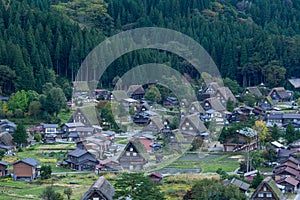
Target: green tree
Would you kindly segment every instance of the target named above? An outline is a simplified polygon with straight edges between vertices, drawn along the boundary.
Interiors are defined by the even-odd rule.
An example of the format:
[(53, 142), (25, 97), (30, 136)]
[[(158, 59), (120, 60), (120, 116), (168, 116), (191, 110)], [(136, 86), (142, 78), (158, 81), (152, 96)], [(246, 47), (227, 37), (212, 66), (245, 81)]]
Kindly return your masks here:
[(64, 194), (67, 196), (68, 200), (72, 199), (71, 198), (71, 196), (73, 192), (71, 188), (69, 187), (68, 187), (64, 189)]
[(261, 167), (264, 161), (264, 159), (262, 157), (262, 153), (259, 151), (251, 151), (250, 154), (250, 158), (252, 167), (255, 169), (258, 169), (256, 168)]
[(204, 179), (200, 181), (193, 185), (191, 190), (190, 190), (184, 195), (183, 200), (214, 200), (218, 199), (227, 200), (237, 199), (242, 200), (246, 200), (247, 198), (245, 194), (240, 193), (239, 189), (236, 186), (230, 185), (225, 186), (223, 183), (215, 179)]
[(270, 136), (272, 141), (276, 141), (280, 138), (281, 134), (282, 136), (281, 131), (277, 125), (278, 124), (274, 124), (272, 128), (271, 126), (270, 132)]
[(38, 133), (34, 135), (34, 139), (38, 142), (40, 142), (42, 138), (41, 134), (39, 133)]
[(126, 197), (130, 197), (131, 199), (140, 200), (144, 200), (146, 196), (148, 200), (149, 199), (156, 200), (161, 200), (165, 199), (163, 194), (160, 190), (157, 184), (156, 184), (147, 177), (140, 173), (122, 173), (118, 179), (116, 181), (115, 185), (116, 193), (114, 197), (114, 198), (119, 199), (126, 199)]
[(285, 138), (288, 144), (292, 143), (295, 139), (296, 135), (296, 132), (292, 123), (290, 122), (289, 122), (286, 129)]
[(50, 165), (43, 165), (41, 168), (41, 179), (47, 179), (51, 178), (52, 169)]
[(33, 115), (35, 120), (36, 118), (37, 120), (37, 116), (40, 114), (42, 105), (41, 104), (39, 101), (32, 101), (29, 106), (29, 111), (30, 115)]
[(257, 175), (256, 175), (251, 183), (251, 187), (256, 189), (263, 180), (264, 178), (264, 176), (258, 172)]
[(4, 156), (6, 152), (4, 150), (0, 150), (0, 159), (1, 161)]
[(46, 104), (44, 108), (48, 113), (52, 115), (55, 113), (56, 117), (57, 116), (61, 109), (65, 108), (66, 106), (66, 98), (61, 88), (52, 88), (48, 93), (46, 97)]
[(151, 86), (151, 87), (147, 89), (145, 94), (144, 98), (151, 101), (152, 102), (159, 103), (161, 100), (161, 96), (160, 92), (158, 88), (154, 86)]
[(226, 110), (230, 112), (234, 112), (233, 111), (235, 107), (233, 100), (232, 102), (231, 99), (228, 99), (226, 105)]
[(43, 191), (41, 195), (41, 198), (44, 200), (63, 200), (63, 196), (60, 193), (56, 192), (55, 191), (52, 186), (47, 186)]
[(23, 90), (22, 90), (10, 96), (10, 98), (8, 104), (9, 109), (15, 111), (13, 110), (20, 109), (24, 112), (26, 112), (28, 107), (28, 98), (27, 93)]
[(231, 79), (227, 77), (223, 80), (224, 86), (225, 86), (229, 88), (234, 95), (236, 95), (240, 92), (239, 91), (240, 86), (236, 80), (231, 80)]
[(13, 135), (13, 141), (20, 147), (22, 147), (23, 144), (27, 144), (27, 140), (28, 136), (26, 132), (25, 128), (23, 124), (18, 124), (16, 129)]

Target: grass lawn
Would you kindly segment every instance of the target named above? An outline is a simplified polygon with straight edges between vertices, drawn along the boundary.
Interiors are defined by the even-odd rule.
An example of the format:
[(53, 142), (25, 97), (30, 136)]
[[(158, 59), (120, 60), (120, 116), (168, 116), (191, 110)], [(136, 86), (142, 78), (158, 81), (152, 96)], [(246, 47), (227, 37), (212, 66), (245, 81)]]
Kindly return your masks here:
[[(73, 192), (71, 199), (77, 200), (81, 198), (82, 196), (88, 189), (91, 185), (98, 177), (93, 174), (79, 174), (73, 175), (66, 175), (54, 176), (50, 179), (45, 181), (34, 181), (33, 183), (21, 181), (14, 181), (10, 178), (4, 178), (0, 179), (0, 200), (27, 199), (40, 199), (39, 196), (43, 191), (46, 187), (52, 185), (55, 191), (63, 194), (63, 190), (67, 187), (71, 188)], [(69, 184), (72, 182), (77, 184)], [(65, 199), (67, 197), (64, 195)]]
[(196, 168), (201, 169), (201, 172), (204, 173), (212, 172), (216, 172), (218, 168), (222, 168), (224, 171), (228, 172), (232, 172), (239, 167), (239, 160), (244, 156), (241, 154), (236, 153), (233, 153), (229, 154), (208, 154), (203, 157), (197, 157), (197, 154), (191, 154), (194, 156), (187, 157), (189, 156), (185, 156), (175, 161), (169, 165), (168, 164), (168, 168), (183, 168), (181, 169)]
[[(15, 156), (4, 157), (2, 160), (11, 164), (18, 160), (25, 158), (32, 158), (36, 159), (40, 161), (40, 166), (45, 165), (50, 165), (52, 168), (52, 172), (63, 172), (65, 171), (68, 172), (72, 170), (68, 169), (55, 167), (58, 162), (58, 161), (62, 161), (66, 156), (66, 152), (70, 151), (74, 149), (75, 149), (75, 144), (59, 144), (45, 145), (37, 144), (28, 148), (24, 148), (22, 152), (17, 152)], [(10, 166), (9, 169), (12, 170), (12, 166)]]
[(165, 177), (162, 185), (159, 186), (164, 193), (167, 200), (181, 200), (187, 191), (193, 186), (195, 182), (201, 180), (205, 178), (212, 178), (219, 179), (219, 175), (209, 175), (209, 176), (201, 174), (184, 174), (180, 175)]

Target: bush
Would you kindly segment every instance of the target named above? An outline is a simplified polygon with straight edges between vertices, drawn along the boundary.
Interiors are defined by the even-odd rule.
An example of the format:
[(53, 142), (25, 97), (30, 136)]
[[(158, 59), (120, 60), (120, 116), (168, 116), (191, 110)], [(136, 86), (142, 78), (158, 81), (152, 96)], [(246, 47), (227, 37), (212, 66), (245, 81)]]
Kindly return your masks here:
[(10, 110), (6, 112), (6, 117), (9, 118), (13, 117), (13, 115), (12, 110), (11, 112)]
[(16, 109), (14, 113), (14, 116), (17, 118), (23, 118), (24, 116), (24, 114), (22, 110), (20, 109)]

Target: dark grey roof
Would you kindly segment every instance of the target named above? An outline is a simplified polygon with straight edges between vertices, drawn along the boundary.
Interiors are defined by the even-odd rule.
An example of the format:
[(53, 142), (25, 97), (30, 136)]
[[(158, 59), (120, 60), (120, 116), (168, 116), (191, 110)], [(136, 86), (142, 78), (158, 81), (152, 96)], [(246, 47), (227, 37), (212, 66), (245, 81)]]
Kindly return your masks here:
[(0, 144), (0, 149), (10, 150), (15, 148), (13, 147), (15, 146), (12, 146)]
[(285, 113), (287, 114), (283, 114), (283, 119), (300, 119), (300, 114), (294, 113)]
[(58, 124), (43, 124), (41, 125), (45, 128), (58, 128)]
[(36, 166), (41, 162), (37, 160), (32, 158), (24, 158), (24, 159), (17, 161), (14, 163), (12, 164), (14, 165), (18, 163), (22, 162), (34, 167), (38, 167)]
[(6, 119), (1, 119), (0, 121), (0, 125), (8, 125), (14, 128), (16, 128), (17, 125), (14, 123)]
[(3, 165), (8, 166), (9, 164), (9, 163), (2, 161), (0, 161), (0, 165)]
[(299, 88), (300, 86), (300, 78), (295, 78), (297, 79), (289, 79), (289, 81), (295, 88)]
[(115, 190), (113, 186), (108, 182), (104, 176), (101, 176), (89, 189), (84, 195), (81, 199), (82, 200), (87, 200), (91, 199), (91, 195), (95, 193), (96, 193), (100, 196), (104, 196), (104, 200), (112, 200), (114, 195), (115, 195)]
[(76, 127), (76, 129), (75, 130), (79, 132), (93, 132), (94, 130), (94, 128), (92, 127)]
[(225, 181), (224, 180), (224, 185), (228, 185), (231, 184), (235, 185), (239, 188), (246, 191), (250, 188), (250, 184), (244, 182), (238, 179), (234, 178), (233, 179)]
[(63, 124), (70, 128), (71, 127), (84, 127), (85, 125), (83, 123), (79, 122), (78, 123), (76, 122), (74, 123), (67, 123)]
[(73, 138), (79, 137), (77, 132), (72, 132), (67, 136), (70, 138), (74, 137)]
[(86, 153), (88, 153), (88, 151), (80, 149), (79, 150), (78, 148), (68, 153), (68, 155), (76, 157), (79, 157), (85, 154)]

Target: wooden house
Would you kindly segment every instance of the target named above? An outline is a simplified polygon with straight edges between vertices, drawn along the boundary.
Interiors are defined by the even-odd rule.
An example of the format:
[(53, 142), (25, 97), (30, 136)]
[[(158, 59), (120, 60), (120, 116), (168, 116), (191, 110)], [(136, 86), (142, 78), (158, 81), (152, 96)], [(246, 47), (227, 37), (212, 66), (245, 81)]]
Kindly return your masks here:
[(35, 159), (31, 158), (24, 158), (24, 159), (17, 161), (11, 165), (13, 165), (13, 180), (35, 180), (39, 174), (38, 167), (39, 161)]
[(273, 178), (274, 176), (275, 180), (279, 180), (283, 178), (284, 177), (293, 177), (298, 179), (299, 177), (300, 179), (300, 174), (298, 170), (291, 168), (293, 167), (285, 166), (281, 166), (279, 167), (274, 169), (273, 172)]
[(283, 186), (284, 186), (285, 190), (284, 188), (284, 193), (296, 193), (299, 185), (299, 180), (296, 179), (292, 177), (284, 177), (281, 179), (276, 181), (277, 184)]
[(144, 97), (145, 93), (145, 91), (143, 87), (141, 86), (143, 85), (133, 85), (129, 86), (129, 87), (127, 91), (127, 96), (134, 99), (142, 99)]
[(292, 167), (292, 168), (297, 170), (300, 171), (300, 161), (298, 159), (291, 156), (287, 159), (282, 161), (280, 164), (286, 166)]
[(247, 183), (240, 180), (236, 178), (232, 178), (232, 179), (224, 181), (224, 185), (233, 185), (239, 188), (240, 192), (243, 193), (247, 193), (250, 187), (250, 184)]
[(163, 178), (162, 174), (158, 172), (155, 171), (151, 173), (147, 176), (154, 182), (159, 183), (161, 183), (163, 179)]
[(161, 132), (164, 127), (164, 126), (162, 122), (162, 121), (159, 116), (153, 116), (151, 117), (150, 118), (148, 123), (142, 130), (142, 132), (150, 132), (156, 134)]
[(201, 136), (201, 134), (205, 133), (209, 132), (208, 131), (204, 124), (200, 119), (199, 115), (197, 114), (193, 114), (185, 117), (180, 124), (179, 129), (183, 136), (186, 142), (190, 142), (193, 141), (194, 137), (197, 136)]
[(206, 112), (205, 111), (202, 107), (200, 103), (197, 101), (193, 102), (192, 102), (189, 107), (187, 111), (188, 114), (194, 114), (196, 113), (202, 115)]
[(0, 119), (0, 132), (10, 132), (8, 133), (13, 134), (17, 126), (16, 124), (6, 119), (2, 119), (1, 121)]
[(77, 108), (75, 112), (74, 112), (72, 116), (68, 121), (68, 123), (80, 123), (84, 124), (84, 126), (88, 127), (97, 126), (99, 125), (99, 121), (98, 120), (96, 111), (95, 106), (84, 106), (86, 107)]
[(219, 85), (217, 82), (212, 82), (206, 85), (208, 86), (202, 91), (200, 96), (201, 98), (201, 100), (203, 100), (211, 97), (214, 96), (217, 90), (220, 86)]
[(108, 182), (104, 176), (102, 176), (98, 178), (98, 179), (89, 189), (83, 196), (81, 199), (82, 200), (113, 200), (113, 196), (115, 195), (115, 190), (113, 186)]
[(58, 124), (41, 124), (42, 128), (43, 128), (43, 132), (45, 135), (50, 134), (56, 134), (58, 130), (57, 131), (58, 127)]
[(108, 159), (102, 160), (100, 161), (98, 165), (96, 165), (96, 167), (95, 171), (98, 175), (101, 171), (119, 171), (123, 169), (119, 162), (116, 160), (111, 159), (107, 158)]
[(223, 106), (226, 106), (228, 100), (232, 101), (234, 103), (238, 102), (237, 101), (235, 97), (231, 91), (228, 87), (219, 87), (216, 92), (214, 96), (221, 102)]
[(268, 177), (264, 179), (256, 189), (255, 191), (250, 198), (250, 200), (283, 200), (287, 199), (285, 198), (276, 184), (276, 182), (270, 177)]
[(205, 111), (208, 110), (212, 109), (217, 111), (220, 112), (224, 112), (226, 109), (223, 104), (222, 104), (218, 98), (214, 97), (206, 99), (203, 102), (202, 106)]
[(227, 138), (225, 140), (223, 143), (224, 151), (227, 152), (243, 151), (248, 150), (252, 150), (257, 149), (257, 132), (252, 129), (248, 127), (246, 127), (233, 133)]
[(268, 96), (264, 98), (263, 98), (261, 102), (259, 102), (259, 106), (264, 110), (268, 110), (272, 109), (275, 104), (272, 99), (272, 98)]
[(5, 176), (9, 175), (8, 174), (8, 167), (9, 163), (2, 161), (0, 161), (0, 177)]
[(293, 92), (291, 91), (285, 90), (285, 88), (281, 87), (276, 87), (278, 88), (273, 88), (269, 94), (268, 96), (275, 102), (290, 102), (292, 100), (293, 96)]
[(69, 133), (77, 130), (75, 129), (78, 127), (85, 127), (85, 125), (83, 123), (79, 122), (72, 122), (70, 123), (66, 123), (62, 125), (62, 131), (66, 132), (64, 133)]
[(166, 107), (178, 107), (179, 106), (179, 102), (177, 98), (173, 97), (167, 97), (163, 102), (163, 106)]
[(135, 138), (128, 142), (124, 149), (118, 158), (118, 161), (120, 164), (124, 169), (135, 170), (141, 170), (145, 167), (143, 166), (148, 163), (149, 157), (149, 156), (146, 149), (139, 139)]
[(94, 92), (94, 97), (98, 100), (107, 100), (109, 101), (111, 97), (111, 92), (109, 90), (103, 89), (95, 89)]
[(242, 96), (244, 96), (248, 94), (254, 95), (256, 97), (261, 97), (262, 95), (262, 94), (258, 87), (248, 87), (244, 89), (241, 95)]
[(65, 161), (68, 163), (68, 167), (75, 170), (82, 171), (94, 171), (95, 167), (99, 162), (97, 160), (94, 155), (89, 152), (85, 150), (80, 149), (76, 149), (68, 153), (68, 159)]

